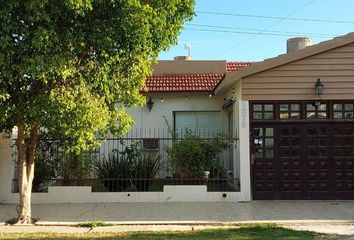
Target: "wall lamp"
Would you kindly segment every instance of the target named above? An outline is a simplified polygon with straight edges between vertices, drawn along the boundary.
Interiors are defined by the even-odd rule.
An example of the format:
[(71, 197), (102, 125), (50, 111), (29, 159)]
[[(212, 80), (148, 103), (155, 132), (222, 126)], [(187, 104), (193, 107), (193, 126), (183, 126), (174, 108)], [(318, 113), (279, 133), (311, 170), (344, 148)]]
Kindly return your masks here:
[(321, 95), (323, 92), (324, 86), (321, 81), (320, 78), (318, 78), (316, 83), (315, 86), (315, 90), (317, 95)]
[(149, 100), (146, 102), (146, 106), (147, 106), (150, 112), (151, 112), (152, 108), (153, 108), (154, 102), (153, 103), (152, 98), (153, 97), (149, 96)]

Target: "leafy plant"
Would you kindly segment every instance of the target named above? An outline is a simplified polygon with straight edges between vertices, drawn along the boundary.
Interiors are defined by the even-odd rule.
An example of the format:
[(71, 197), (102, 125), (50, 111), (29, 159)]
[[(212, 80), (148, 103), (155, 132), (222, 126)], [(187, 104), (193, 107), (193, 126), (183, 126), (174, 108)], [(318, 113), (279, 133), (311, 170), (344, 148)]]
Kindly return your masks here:
[(58, 179), (63, 186), (74, 186), (91, 185), (86, 179), (90, 177), (93, 171), (94, 163), (96, 159), (96, 155), (90, 151), (86, 151), (79, 153), (70, 153), (65, 151), (65, 147), (66, 141), (61, 140), (46, 133), (41, 133), (41, 137), (37, 144), (36, 155), (36, 165), (33, 184), (35, 193), (36, 192), (46, 191), (48, 186), (55, 183), (51, 180)]
[(58, 154), (58, 150), (61, 144), (59, 140), (53, 139), (49, 139), (47, 134), (43, 134), (38, 142), (37, 149), (36, 154), (37, 152), (37, 160), (34, 175), (33, 187), (35, 192), (39, 192), (46, 191), (48, 186), (52, 183), (50, 180), (56, 178), (58, 173), (58, 166), (62, 158), (62, 154)]
[(128, 161), (126, 156), (122, 156), (118, 153), (113, 153), (108, 156), (108, 160), (104, 158), (99, 161), (97, 161), (96, 166), (96, 170), (98, 178), (104, 179), (103, 183), (105, 187), (109, 192), (113, 192), (122, 191), (127, 187), (129, 182), (120, 180), (118, 179), (128, 179), (130, 170), (130, 161)]
[(85, 185), (85, 179), (89, 178), (94, 169), (95, 157), (94, 155), (87, 151), (77, 154), (63, 154), (60, 162), (58, 168), (58, 175), (62, 178), (62, 182), (64, 186), (73, 186), (71, 185), (80, 186)]
[(177, 177), (184, 178), (201, 178), (205, 177), (205, 171), (210, 171), (210, 177), (214, 177), (219, 176), (224, 171), (220, 164), (218, 159), (218, 155), (228, 148), (228, 143), (222, 136), (218, 136), (211, 139), (206, 140), (194, 135), (187, 131), (184, 137), (179, 140), (175, 140), (172, 147), (167, 148), (167, 152), (172, 165), (174, 171)]
[[(140, 143), (136, 142), (126, 147), (123, 151), (113, 150), (107, 159), (102, 159), (101, 161), (97, 161), (96, 166), (97, 174), (99, 178), (104, 179), (103, 182), (107, 190), (111, 192), (122, 191), (146, 191), (149, 187), (149, 181), (139, 179), (150, 179), (156, 176), (161, 171), (161, 158), (160, 154), (146, 153), (140, 149)], [(142, 180), (145, 183), (141, 185)]]
[(160, 171), (162, 166), (161, 163), (161, 155), (159, 154), (147, 153), (143, 153), (137, 157), (133, 164), (134, 168), (133, 166), (134, 171), (131, 175), (135, 178), (148, 178), (150, 179), (154, 177), (159, 174)]

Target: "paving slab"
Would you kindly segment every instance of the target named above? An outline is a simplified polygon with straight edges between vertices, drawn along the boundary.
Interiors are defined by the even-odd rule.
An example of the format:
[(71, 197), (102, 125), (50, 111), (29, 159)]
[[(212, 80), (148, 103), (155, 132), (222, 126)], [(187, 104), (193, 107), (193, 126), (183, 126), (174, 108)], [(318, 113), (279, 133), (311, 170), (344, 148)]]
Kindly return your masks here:
[(82, 233), (89, 232), (90, 228), (81, 228), (70, 226), (0, 226), (0, 233), (32, 233), (41, 232), (62, 233)]
[(188, 225), (122, 225), (118, 226), (95, 227), (93, 229), (85, 227), (61, 226), (0, 226), (0, 233), (32, 233), (41, 232), (64, 233), (77, 233), (100, 232), (142, 232), (140, 231), (149, 232), (155, 232), (162, 231), (166, 232), (171, 231), (190, 231), (210, 229), (221, 229), (239, 228), (235, 226), (226, 226), (204, 225), (200, 226)]

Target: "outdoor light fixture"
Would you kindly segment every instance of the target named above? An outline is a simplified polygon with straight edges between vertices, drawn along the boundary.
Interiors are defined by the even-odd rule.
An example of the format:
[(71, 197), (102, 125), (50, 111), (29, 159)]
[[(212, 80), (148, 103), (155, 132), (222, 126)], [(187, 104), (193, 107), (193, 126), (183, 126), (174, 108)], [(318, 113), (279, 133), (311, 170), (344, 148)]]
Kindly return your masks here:
[(315, 85), (315, 90), (317, 95), (321, 95), (323, 92), (324, 86), (321, 81), (319, 77)]
[(209, 93), (209, 98), (210, 98), (214, 95), (212, 93)]
[(235, 103), (236, 101), (230, 98), (228, 99), (224, 99), (224, 104), (222, 105), (222, 109), (226, 109), (233, 105), (234, 101)]
[(149, 96), (149, 100), (146, 102), (146, 106), (147, 106), (150, 112), (151, 112), (152, 107), (153, 109), (154, 101), (153, 103), (152, 98), (153, 97)]

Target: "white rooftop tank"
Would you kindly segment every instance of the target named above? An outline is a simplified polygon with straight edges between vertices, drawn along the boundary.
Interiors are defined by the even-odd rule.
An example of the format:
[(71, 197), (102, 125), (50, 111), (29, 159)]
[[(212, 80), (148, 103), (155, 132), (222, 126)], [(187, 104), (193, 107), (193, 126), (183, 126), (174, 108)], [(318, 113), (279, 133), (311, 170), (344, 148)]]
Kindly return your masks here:
[(287, 53), (293, 52), (307, 47), (312, 45), (312, 41), (311, 38), (307, 37), (295, 37), (287, 40)]

